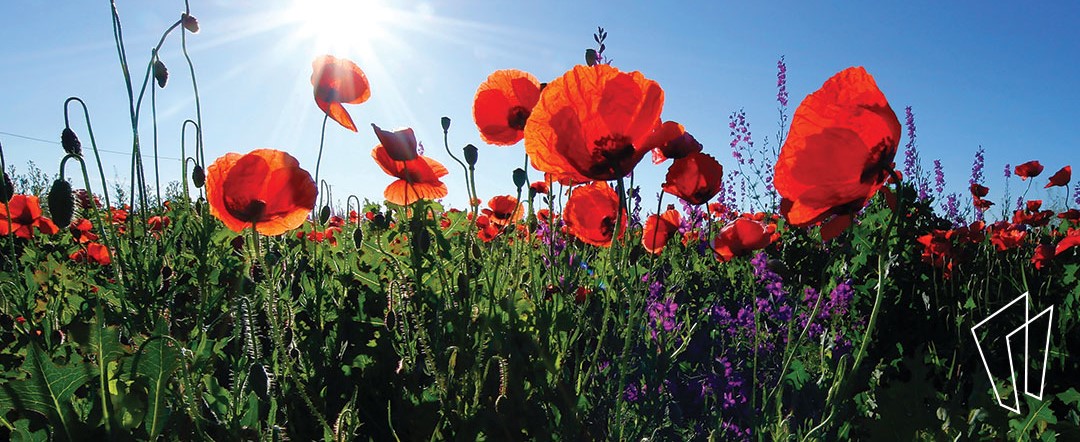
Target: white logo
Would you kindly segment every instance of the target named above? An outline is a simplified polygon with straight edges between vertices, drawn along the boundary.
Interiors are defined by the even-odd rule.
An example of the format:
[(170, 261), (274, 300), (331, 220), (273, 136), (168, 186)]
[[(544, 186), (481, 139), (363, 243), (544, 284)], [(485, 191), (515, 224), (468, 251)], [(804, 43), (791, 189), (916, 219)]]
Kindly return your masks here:
[[(1029, 311), (1029, 293), (1025, 293), (1007, 304), (971, 328), (979, 354), (989, 377), (999, 405), (1012, 412), (1020, 413), (1019, 393), (1021, 389), (1017, 383), (1016, 368), (1013, 359), (1019, 359), (1013, 351), (1014, 337), (1022, 332), (1023, 346), (1023, 364), (1021, 368), (1024, 393), (1038, 400), (1042, 400), (1049, 349), (1051, 327), (1053, 315), (1053, 306), (1049, 307), (1032, 317)], [(997, 364), (993, 366), (988, 362), (977, 332), (979, 328), (990, 329), (993, 328), (990, 333), (1006, 331), (1005, 338), (1006, 353), (1008, 360), (1008, 374), (1004, 373), (1004, 364)], [(1024, 323), (1002, 323), (1005, 319), (1000, 319), (993, 324), (987, 324), (1000, 314), (1008, 310), (1018, 314), (1022, 306)], [(1007, 405), (998, 389), (996, 379), (1008, 379), (1012, 388), (1012, 406)], [(1042, 363), (1037, 368), (1032, 366), (1029, 359), (1032, 341), (1034, 341), (1036, 351), (1042, 347)], [(1044, 326), (1046, 330), (1044, 339), (1040, 339), (1039, 332)], [(994, 336), (988, 336), (986, 340), (993, 340)], [(1035, 327), (1035, 333), (1029, 332)], [(1041, 375), (1035, 372), (1041, 370)]]

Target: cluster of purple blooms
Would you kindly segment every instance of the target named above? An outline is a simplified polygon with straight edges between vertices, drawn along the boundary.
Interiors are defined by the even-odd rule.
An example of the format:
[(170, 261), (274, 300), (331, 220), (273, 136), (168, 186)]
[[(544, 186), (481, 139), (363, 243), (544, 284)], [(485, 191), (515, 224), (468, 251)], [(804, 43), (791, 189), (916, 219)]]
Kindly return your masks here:
[(662, 275), (654, 275), (650, 283), (649, 273), (642, 277), (642, 282), (649, 282), (646, 309), (649, 318), (650, 334), (653, 341), (658, 341), (660, 334), (668, 335), (679, 329), (681, 325), (677, 320), (678, 305), (675, 301), (674, 296), (664, 297), (665, 291)]
[(559, 234), (563, 225), (561, 217), (553, 220), (551, 227), (547, 222), (539, 222), (537, 228), (537, 235), (546, 247), (542, 248), (542, 259), (546, 267), (551, 265), (554, 257), (559, 256), (566, 246), (566, 239)]
[[(972, 174), (969, 183), (972, 184), (981, 184), (984, 180), (983, 171), (985, 164), (984, 149), (980, 144), (975, 154), (971, 172)], [(977, 221), (982, 221), (984, 217), (983, 211), (979, 210), (975, 210), (975, 217)]]
[[(928, 199), (930, 187), (927, 177), (923, 176), (916, 145), (917, 136), (914, 115), (910, 106), (905, 107), (905, 123), (907, 131), (908, 142), (905, 146), (905, 158), (903, 175), (914, 183), (917, 191), (918, 200), (923, 201)], [(935, 164), (939, 163), (935, 160)]]
[(943, 194), (946, 182), (945, 181), (945, 177), (940, 159), (935, 159), (934, 162), (935, 186), (934, 190), (939, 199)]
[(749, 124), (746, 119), (746, 115), (745, 110), (741, 109), (729, 115), (729, 127), (732, 138), (730, 145), (733, 156), (739, 164), (753, 164), (753, 158), (744, 158), (744, 154), (750, 157), (749, 152), (753, 149), (754, 144), (750, 130)]
[[(840, 282), (830, 293), (828, 301), (823, 300), (823, 305), (818, 305), (820, 296), (816, 289), (805, 288), (803, 301), (807, 310), (799, 315), (797, 323), (800, 328), (806, 328), (808, 338), (812, 340), (828, 339), (826, 324), (834, 318), (840, 318), (847, 315), (854, 292), (851, 279)], [(834, 357), (849, 353), (852, 347), (852, 342), (840, 333), (835, 333), (832, 338), (833, 353)], [(818, 306), (818, 311), (813, 320), (809, 317), (815, 306)]]
[(777, 100), (781, 107), (788, 107), (788, 92), (786, 88), (786, 75), (787, 69), (784, 56), (781, 56), (777, 63), (777, 87), (778, 91), (777, 96)]

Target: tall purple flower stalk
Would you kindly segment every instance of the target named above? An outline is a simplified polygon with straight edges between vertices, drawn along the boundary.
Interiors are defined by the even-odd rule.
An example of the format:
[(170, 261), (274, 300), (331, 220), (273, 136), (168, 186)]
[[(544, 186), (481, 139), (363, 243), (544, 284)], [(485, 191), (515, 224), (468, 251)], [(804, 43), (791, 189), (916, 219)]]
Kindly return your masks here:
[(1012, 169), (1011, 164), (1005, 164), (1004, 169), (1004, 177), (1007, 179), (1011, 178), (1012, 174)]
[(964, 224), (963, 220), (959, 213), (960, 203), (959, 195), (955, 193), (948, 194), (947, 200), (944, 202), (945, 210), (945, 218), (951, 222), (955, 228)]
[(1080, 205), (1080, 180), (1078, 180), (1074, 189), (1074, 202), (1078, 205)]
[(927, 178), (922, 176), (916, 142), (917, 138), (915, 121), (911, 106), (905, 107), (905, 121), (907, 132), (908, 141), (905, 147), (905, 157), (903, 174), (915, 185), (918, 195), (918, 200), (925, 200), (929, 198), (929, 183)]
[[(980, 145), (976, 151), (971, 171), (972, 173), (969, 184), (980, 184), (984, 181), (983, 170), (985, 165), (984, 148)], [(984, 218), (984, 213), (980, 210), (975, 210), (975, 217), (977, 221), (982, 221)]]
[[(733, 156), (740, 165), (746, 164), (754, 145), (748, 122), (746, 120), (745, 110), (741, 109), (729, 115), (729, 125), (731, 140), (730, 145)], [(754, 159), (749, 158), (750, 162)]]
[(784, 56), (781, 56), (777, 63), (777, 101), (781, 107), (788, 107), (788, 92), (786, 86), (786, 75), (787, 69)]
[(940, 200), (943, 193), (945, 185), (945, 177), (940, 159), (935, 159), (934, 162), (935, 184), (934, 190)]

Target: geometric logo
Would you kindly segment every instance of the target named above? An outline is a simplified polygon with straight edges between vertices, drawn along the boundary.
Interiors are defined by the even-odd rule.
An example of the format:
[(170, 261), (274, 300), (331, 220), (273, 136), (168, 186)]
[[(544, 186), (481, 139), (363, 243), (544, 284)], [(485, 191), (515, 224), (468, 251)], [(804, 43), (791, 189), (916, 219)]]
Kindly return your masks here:
[[(992, 386), (999, 405), (1010, 411), (1021, 414), (1019, 396), (1020, 391), (1038, 400), (1042, 400), (1049, 349), (1053, 315), (1053, 306), (1049, 307), (1034, 316), (1029, 315), (1029, 294), (1025, 292), (971, 328), (972, 335)], [(989, 348), (1000, 351), (1004, 345), (1006, 364), (999, 358), (987, 359), (984, 344)], [(998, 380), (1008, 382), (1011, 387), (1011, 396), (998, 390)], [(1022, 385), (1017, 382), (1018, 367)], [(984, 338), (980, 341), (979, 332), (983, 332)]]

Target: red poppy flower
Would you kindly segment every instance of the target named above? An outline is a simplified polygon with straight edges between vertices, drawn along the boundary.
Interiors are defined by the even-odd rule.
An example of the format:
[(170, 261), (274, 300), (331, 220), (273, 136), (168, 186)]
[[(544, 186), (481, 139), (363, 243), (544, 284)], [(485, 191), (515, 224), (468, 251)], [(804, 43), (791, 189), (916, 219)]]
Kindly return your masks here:
[(647, 251), (654, 254), (660, 254), (669, 239), (673, 237), (677, 232), (681, 222), (681, 217), (678, 211), (673, 208), (673, 206), (669, 206), (667, 210), (662, 214), (656, 214), (648, 216), (642, 235), (642, 244)]
[(83, 244), (98, 240), (99, 236), (91, 232), (92, 224), (89, 220), (84, 218), (72, 223), (69, 229), (73, 237), (78, 244)]
[(300, 168), (298, 161), (288, 153), (271, 149), (258, 149), (244, 155), (229, 153), (219, 158), (207, 168), (206, 187), (210, 212), (232, 230), (238, 232), (254, 224), (257, 231), (265, 235), (274, 236), (299, 227), (309, 214), (316, 198), (316, 185), (308, 172)]
[(1049, 181), (1044, 188), (1047, 188), (1057, 186), (1067, 186), (1071, 179), (1071, 166), (1067, 165), (1058, 171), (1052, 176), (1050, 177)]
[(18, 238), (29, 239), (33, 236), (33, 228), (37, 228), (40, 232), (50, 235), (58, 233), (60, 229), (48, 218), (43, 216), (37, 196), (17, 194), (13, 196), (7, 204), (0, 203), (0, 235), (5, 236), (13, 232)]
[(916, 240), (925, 247), (922, 253), (922, 260), (927, 263), (942, 269), (946, 278), (950, 278), (956, 255), (953, 245), (952, 240), (955, 231), (949, 231), (936, 229), (931, 232), (920, 237)]
[(1040, 211), (1042, 200), (1030, 200), (1026, 202), (1026, 206), (1024, 210), (1018, 210), (1014, 213), (1013, 224), (1026, 224), (1033, 227), (1046, 226), (1054, 214), (1053, 211), (1048, 210)]
[(832, 215), (843, 215), (841, 222), (850, 223), (850, 215), (860, 210), (881, 187), (890, 174), (901, 134), (899, 121), (872, 77), (862, 67), (853, 67), (840, 72), (825, 82), (821, 89), (806, 97), (796, 110), (792, 119), (790, 131), (775, 166), (774, 185), (781, 197), (781, 212), (793, 226), (802, 227), (819, 223)]
[(1055, 255), (1055, 249), (1054, 245), (1046, 244), (1041, 244), (1036, 247), (1033, 255), (1031, 261), (1037, 270), (1041, 270), (1043, 267), (1047, 266)]
[(991, 241), (999, 252), (1018, 247), (1026, 236), (1026, 231), (1022, 230), (1015, 225), (1003, 221), (994, 224), (992, 227)]
[(314, 90), (314, 97), (319, 108), (345, 128), (355, 132), (357, 129), (351, 117), (341, 104), (360, 104), (370, 99), (370, 87), (366, 75), (356, 64), (348, 60), (326, 55), (317, 58), (312, 62), (313, 70), (311, 80)]
[(541, 194), (541, 195), (549, 193), (549, 188), (548, 184), (544, 181), (537, 181), (530, 184), (530, 191), (535, 194)]
[(598, 181), (574, 189), (566, 204), (563, 214), (563, 218), (568, 232), (584, 242), (595, 246), (606, 247), (610, 246), (614, 235), (616, 218), (620, 218), (619, 234), (620, 238), (625, 229), (627, 221), (625, 211), (618, 217), (619, 202), (618, 197), (614, 190), (604, 181)]
[(446, 185), (438, 178), (448, 175), (448, 170), (440, 163), (430, 158), (423, 156), (419, 156), (414, 159), (406, 161), (395, 160), (391, 158), (388, 150), (381, 144), (373, 149), (372, 156), (385, 173), (398, 179), (387, 186), (384, 192), (385, 199), (394, 204), (405, 206), (413, 203), (421, 199), (435, 199), (445, 197), (448, 193)]
[(726, 217), (729, 209), (723, 204), (718, 202), (708, 204), (708, 208), (710, 216), (714, 219), (722, 219)]
[(766, 224), (760, 220), (744, 215), (725, 225), (714, 240), (713, 247), (716, 257), (720, 262), (725, 262), (737, 256), (744, 256), (755, 250), (763, 249), (777, 239), (776, 225), (771, 223)]
[(69, 255), (70, 259), (76, 262), (90, 262), (105, 266), (111, 264), (111, 258), (107, 247), (98, 243), (88, 243), (85, 249), (81, 249)]
[(519, 203), (515, 197), (502, 195), (494, 197), (488, 201), (489, 208), (482, 209), (482, 212), (489, 217), (491, 223), (497, 226), (502, 227), (521, 219), (523, 214)]
[(973, 196), (977, 198), (981, 198), (986, 197), (989, 191), (989, 188), (973, 182), (970, 186), (970, 190)]
[(973, 199), (973, 206), (977, 209), (984, 212), (990, 208), (994, 204), (992, 201), (988, 200), (975, 196)]
[(172, 222), (168, 216), (153, 216), (148, 219), (148, 230), (151, 232), (160, 232), (164, 230)]
[(1015, 167), (1015, 174), (1025, 180), (1028, 178), (1033, 178), (1041, 174), (1044, 168), (1039, 161), (1030, 161)]
[(640, 72), (624, 73), (609, 65), (577, 66), (547, 86), (532, 113), (525, 131), (526, 150), (535, 168), (553, 174), (557, 179), (569, 178), (576, 182), (616, 179), (626, 176), (649, 150), (644, 141), (658, 124), (665, 95), (659, 84), (644, 77)]
[(412, 128), (405, 128), (394, 131), (385, 131), (373, 123), (371, 125), (380, 143), (386, 150), (390, 158), (396, 161), (408, 161), (416, 159), (419, 155), (418, 150), (418, 143)]
[(723, 175), (723, 167), (712, 156), (699, 152), (695, 152), (683, 158), (675, 160), (668, 170), (665, 182), (662, 187), (664, 191), (695, 205), (699, 205), (706, 202), (718, 193), (722, 185)]
[(480, 85), (474, 98), (473, 113), (475, 122), (485, 143), (503, 146), (513, 145), (523, 139), (525, 126), (532, 110), (540, 98), (541, 88), (539, 81), (531, 74), (518, 70), (508, 69), (494, 72)]
[(1070, 248), (1076, 246), (1080, 246), (1080, 228), (1070, 228), (1065, 238), (1062, 239), (1057, 245), (1055, 249), (1055, 256), (1060, 255)]
[(486, 215), (482, 215), (477, 218), (476, 223), (478, 230), (477, 235), (483, 242), (490, 242), (500, 234), (501, 230), (497, 226), (492, 223), (490, 218)]
[(1065, 211), (1058, 214), (1058, 218), (1069, 221), (1073, 223), (1077, 223), (1080, 222), (1080, 210), (1076, 209), (1069, 209)]
[(658, 164), (668, 159), (678, 159), (703, 150), (703, 146), (678, 123), (673, 121), (667, 121), (653, 130), (644, 143), (652, 152), (652, 160), (654, 164)]

